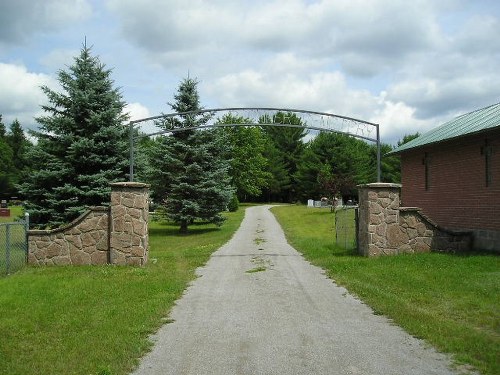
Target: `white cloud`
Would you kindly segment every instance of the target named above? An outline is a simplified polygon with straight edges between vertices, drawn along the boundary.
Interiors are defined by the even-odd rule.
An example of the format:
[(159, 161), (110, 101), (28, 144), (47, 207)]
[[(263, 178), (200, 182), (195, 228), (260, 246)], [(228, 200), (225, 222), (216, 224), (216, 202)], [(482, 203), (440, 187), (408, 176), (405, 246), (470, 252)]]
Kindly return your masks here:
[(126, 105), (125, 110), (124, 112), (129, 114), (129, 119), (132, 121), (141, 119), (146, 118), (151, 116), (149, 109), (145, 106), (140, 103), (130, 103)]
[(35, 33), (53, 31), (86, 19), (92, 15), (92, 8), (90, 4), (87, 0), (17, 0), (15, 1), (4, 1), (0, 2), (0, 43), (15, 44), (24, 42)]
[(40, 57), (40, 63), (49, 70), (55, 72), (73, 64), (75, 56), (79, 56), (79, 51), (74, 49), (54, 49), (44, 56)]
[(498, 102), (500, 98), (500, 78), (489, 75), (476, 75), (466, 74), (462, 77), (457, 77), (452, 80), (444, 80), (429, 78), (413, 78), (399, 82), (388, 89), (388, 97), (392, 100), (397, 100), (402, 101), (417, 109), (414, 115), (418, 118), (425, 119), (431, 118), (448, 113), (454, 113), (463, 108), (473, 109)]
[(366, 90), (354, 90), (349, 88), (344, 76), (340, 71), (325, 71), (318, 61), (301, 59), (289, 54), (280, 54), (262, 63), (259, 69), (249, 69), (239, 72), (224, 75), (211, 81), (206, 84), (208, 95), (219, 98), (219, 105), (228, 106), (275, 106), (289, 108), (301, 108), (322, 111), (332, 111), (338, 114), (364, 116), (375, 107), (376, 99)]
[[(130, 103), (126, 105), (124, 112), (129, 114), (129, 120), (134, 121), (139, 120), (154, 116), (150, 112), (148, 108), (140, 103), (134, 102), (136, 103)], [(155, 124), (154, 120), (145, 121), (134, 125), (136, 127), (144, 134), (150, 134), (156, 132), (160, 130)]]
[(2, 90), (0, 90), (0, 110), (3, 116), (3, 120), (5, 124), (9, 124), (16, 118), (20, 121), (22, 126), (26, 128), (35, 128), (34, 121), (34, 117), (41, 114), (41, 110), (40, 106), (47, 101), (46, 97), (40, 88), (43, 84), (54, 88), (57, 84), (52, 78), (44, 74), (40, 74), (28, 72), (25, 66), (0, 63), (0, 82), (2, 82)]
[[(188, 72), (202, 80), (201, 94), (217, 105), (266, 106), (283, 106), (323, 110), (360, 118), (372, 118), (376, 111), (402, 110), (410, 122), (434, 118), (466, 109), (490, 104), (498, 98), (499, 87), (495, 63), (500, 58), (498, 42), (492, 41), (486, 48), (480, 47), (498, 31), (499, 17), (488, 13), (476, 16), (461, 15), (467, 22), (453, 30), (444, 30), (441, 23), (444, 14), (452, 18), (462, 11), (463, 4), (453, 0), (441, 2), (418, 0), (410, 3), (393, 0), (323, 0), (312, 2), (297, 0), (247, 1), (235, 2), (226, 0), (185, 2), (180, 0), (166, 2), (155, 0), (140, 3), (133, 0), (108, 0), (108, 6), (120, 21), (124, 35), (148, 54), (150, 60), (162, 64), (165, 70), (182, 76)], [(345, 80), (351, 77), (365, 83), (353, 88)], [(387, 103), (376, 104), (381, 91), (387, 91)], [(366, 82), (367, 77), (377, 85)]]
[(385, 99), (385, 93), (382, 93), (380, 100), (380, 106), (374, 113), (374, 114), (370, 119), (370, 121), (380, 125), (380, 136), (383, 143), (388, 143), (393, 145), (405, 135), (413, 134), (417, 132), (424, 133), (437, 125), (434, 121), (428, 120), (419, 120), (415, 118), (415, 108), (410, 107), (402, 102), (393, 102)]
[[(382, 137), (393, 142), (406, 133), (440, 124), (454, 115), (500, 101), (500, 78), (497, 73), (500, 52), (500, 7), (492, 0), (465, 1), (461, 0), (417, 0), (410, 2), (395, 0), (209, 0), (107, 0), (103, 3), (96, 0), (19, 0), (0, 3), (0, 42), (18, 43), (20, 47), (10, 48), (8, 62), (18, 61), (28, 67), (24, 72), (27, 77), (39, 68), (54, 71), (65, 67), (76, 53), (67, 50), (78, 46), (69, 43), (82, 42), (82, 30), (93, 29), (92, 41), (124, 91), (124, 96), (132, 102), (128, 108), (133, 118), (146, 117), (166, 110), (181, 78), (187, 75), (198, 78), (201, 102), (205, 107), (239, 106), (287, 107), (329, 112), (381, 123)], [(29, 50), (19, 43), (36, 34), (39, 41), (48, 43)], [(38, 100), (28, 96), (26, 101), (43, 101), (43, 94), (37, 89)], [(1, 92), (0, 99), (6, 101), (11, 94)], [(54, 40), (52, 30), (63, 30)], [(25, 60), (29, 54), (36, 63)], [(99, 33), (101, 39), (93, 38)]]
[[(232, 54), (261, 55), (294, 51), (308, 58), (315, 56), (342, 63), (346, 72), (357, 75), (372, 75), (393, 66), (408, 58), (417, 50), (428, 48), (437, 32), (431, 6), (425, 1), (412, 2), (360, 0), (324, 1), (309, 3), (297, 0), (251, 1), (236, 2), (228, 1), (199, 1), (194, 2), (176, 1), (167, 2), (150, 0), (145, 3), (132, 0), (109, 0), (108, 5), (121, 21), (124, 34), (135, 44), (154, 54), (172, 57), (172, 64), (180, 63), (183, 56), (187, 65), (197, 51), (199, 60), (205, 60), (210, 51), (224, 51), (218, 58), (222, 62)], [(165, 59), (165, 64), (169, 65), (169, 61)]]

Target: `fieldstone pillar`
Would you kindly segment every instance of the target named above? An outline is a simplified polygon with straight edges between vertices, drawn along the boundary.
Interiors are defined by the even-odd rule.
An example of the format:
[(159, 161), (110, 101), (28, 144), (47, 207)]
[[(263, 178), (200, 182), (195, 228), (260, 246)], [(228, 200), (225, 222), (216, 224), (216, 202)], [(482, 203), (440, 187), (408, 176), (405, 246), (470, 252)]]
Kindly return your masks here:
[(359, 198), (359, 216), (358, 247), (360, 254), (367, 256), (372, 256), (396, 253), (400, 243), (408, 242), (408, 238), (400, 238), (407, 235), (401, 229), (399, 223), (400, 192), (401, 188), (401, 184), (379, 183), (372, 183), (358, 186)]
[(121, 182), (111, 184), (110, 230), (110, 263), (120, 265), (145, 265), (148, 259), (148, 241), (149, 185), (135, 182)]

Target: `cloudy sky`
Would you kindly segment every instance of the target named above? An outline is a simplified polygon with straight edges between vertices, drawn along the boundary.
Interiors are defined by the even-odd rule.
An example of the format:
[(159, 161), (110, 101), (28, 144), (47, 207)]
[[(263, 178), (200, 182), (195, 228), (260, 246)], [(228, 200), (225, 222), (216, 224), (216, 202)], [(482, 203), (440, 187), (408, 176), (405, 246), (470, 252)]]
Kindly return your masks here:
[(57, 71), (71, 65), (85, 39), (106, 66), (113, 69), (112, 78), (121, 89), (131, 115), (134, 119), (170, 112), (167, 102), (171, 102), (179, 82), (188, 75), (198, 79), (201, 102), (205, 108), (238, 107), (273, 107), (302, 109), (327, 112), (362, 119), (380, 124), (382, 141), (393, 144), (405, 134), (424, 132), (462, 113), (500, 102), (500, 3), (496, 0), (136, 0), (1, 0), (0, 5), (0, 111), (7, 126), (17, 117), (25, 128), (37, 127), (33, 117), (40, 114), (40, 107), (47, 99), (38, 87), (46, 85), (57, 89)]

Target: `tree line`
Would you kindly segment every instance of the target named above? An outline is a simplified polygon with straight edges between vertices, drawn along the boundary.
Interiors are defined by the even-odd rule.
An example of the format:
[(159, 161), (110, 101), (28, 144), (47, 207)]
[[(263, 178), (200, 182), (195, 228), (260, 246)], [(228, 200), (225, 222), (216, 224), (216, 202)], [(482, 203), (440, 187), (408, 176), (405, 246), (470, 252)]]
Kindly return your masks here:
[[(257, 121), (251, 119), (229, 115), (214, 119), (208, 111), (196, 115), (182, 116), (168, 122), (157, 121), (157, 126), (171, 133), (153, 138), (143, 137), (138, 141), (136, 162), (137, 178), (151, 185), (153, 202), (185, 232), (194, 221), (201, 220), (220, 225), (224, 219), (221, 213), (228, 208), (236, 209), (238, 202), (296, 202), (335, 196), (355, 197), (357, 184), (376, 181), (376, 146), (343, 134), (322, 132), (306, 142), (307, 130), (301, 118), (292, 113), (280, 112), (257, 120), (262, 126), (244, 126)], [(85, 44), (72, 65), (58, 73), (61, 93), (42, 86), (49, 103), (43, 106), (44, 115), (36, 118), (38, 129), (30, 132), (33, 144), (27, 139), (18, 120), (14, 121), (9, 130), (0, 122), (0, 187), (3, 195), (22, 197), (35, 227), (54, 227), (68, 222), (77, 217), (88, 206), (108, 204), (110, 191), (109, 183), (128, 180), (128, 119), (121, 93), (111, 78), (110, 72)], [(169, 111), (179, 113), (203, 110), (195, 79), (187, 78), (180, 82)], [(393, 146), (382, 144), (382, 181), (387, 182), (400, 182), (399, 158), (384, 156)], [(236, 124), (240, 126), (195, 130), (190, 128), (209, 123)], [(282, 123), (284, 116), (295, 128), (264, 126), (270, 123)]]
[(2, 120), (2, 116), (0, 113), (0, 199), (18, 198), (18, 190), (16, 186), (22, 182), (23, 178), (29, 171), (29, 165), (27, 157), (27, 152), (33, 144), (27, 138), (19, 121), (16, 119), (11, 123), (8, 129)]

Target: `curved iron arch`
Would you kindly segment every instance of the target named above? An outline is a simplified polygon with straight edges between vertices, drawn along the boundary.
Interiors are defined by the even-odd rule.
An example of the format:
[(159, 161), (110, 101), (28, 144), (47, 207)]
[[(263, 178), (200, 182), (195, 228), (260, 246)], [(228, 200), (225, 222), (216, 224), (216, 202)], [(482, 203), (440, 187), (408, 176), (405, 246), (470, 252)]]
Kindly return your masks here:
[[(280, 127), (303, 128), (318, 131), (334, 132), (343, 134), (367, 141), (376, 143), (377, 147), (377, 181), (380, 182), (381, 176), (380, 137), (379, 125), (371, 122), (350, 117), (323, 112), (296, 109), (264, 107), (232, 107), (228, 108), (207, 109), (177, 113), (164, 114), (130, 121), (129, 126), (130, 156), (130, 181), (133, 181), (134, 173), (134, 139), (197, 129), (220, 127), (255, 126), (271, 126)], [(237, 113), (252, 112), (258, 113), (261, 112), (266, 115), (272, 112), (274, 115), (279, 112), (287, 114), (291, 113), (301, 118), (305, 117), (318, 123), (317, 125), (311, 125), (306, 121), (301, 125), (297, 125), (290, 123), (259, 123), (258, 120), (252, 123), (238, 124), (224, 124), (215, 122), (187, 128), (173, 128), (134, 137), (134, 127), (139, 124), (153, 121), (157, 123), (161, 120), (168, 124), (169, 120), (173, 125), (175, 119), (193, 117), (198, 115), (209, 114), (214, 117), (216, 113), (225, 113), (230, 114)], [(365, 135), (365, 129), (369, 129), (370, 127), (375, 129), (375, 138)], [(270, 116), (271, 119), (276, 120), (276, 116)], [(250, 117), (242, 116), (246, 118), (251, 119)]]

